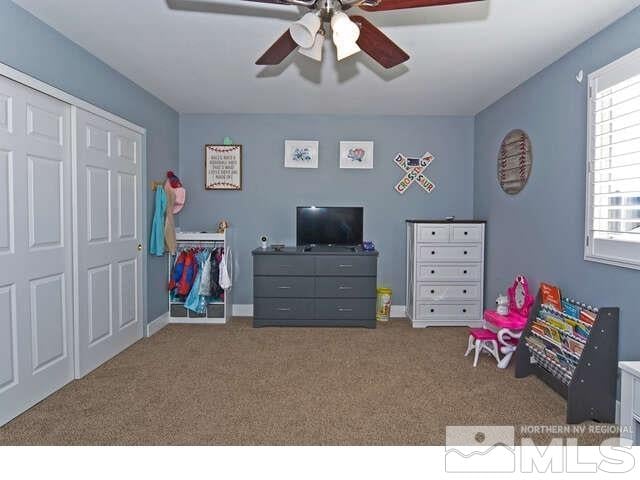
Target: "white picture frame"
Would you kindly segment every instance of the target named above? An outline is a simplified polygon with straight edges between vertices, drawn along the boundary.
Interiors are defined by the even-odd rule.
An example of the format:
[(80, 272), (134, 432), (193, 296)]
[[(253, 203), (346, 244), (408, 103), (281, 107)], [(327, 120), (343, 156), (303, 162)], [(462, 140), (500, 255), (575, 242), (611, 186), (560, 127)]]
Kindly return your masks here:
[(293, 168), (318, 169), (319, 141), (295, 140), (285, 140), (284, 159), (284, 168)]
[(340, 169), (374, 169), (374, 141), (340, 141)]

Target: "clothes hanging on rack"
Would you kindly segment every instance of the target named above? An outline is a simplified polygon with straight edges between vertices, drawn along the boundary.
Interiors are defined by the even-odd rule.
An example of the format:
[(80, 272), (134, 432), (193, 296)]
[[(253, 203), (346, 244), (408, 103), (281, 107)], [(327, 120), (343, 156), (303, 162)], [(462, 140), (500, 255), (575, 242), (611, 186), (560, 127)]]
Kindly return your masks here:
[(219, 301), (224, 299), (225, 291), (220, 282), (230, 286), (230, 281), (226, 265), (222, 263), (225, 258), (224, 248), (190, 247), (178, 247), (174, 263), (171, 272), (168, 288), (174, 298), (185, 300), (185, 307), (197, 313), (202, 313), (202, 308), (205, 308), (208, 301), (213, 300)]
[(207, 297), (203, 295), (200, 295), (200, 287), (202, 276), (202, 272), (207, 258), (211, 253), (205, 250), (201, 250), (195, 254), (195, 258), (197, 269), (197, 273), (189, 293), (185, 301), (185, 307), (190, 310), (198, 314), (202, 314), (206, 312)]
[(182, 275), (176, 286), (178, 295), (187, 297), (193, 285), (193, 282), (196, 276), (198, 267), (194, 251), (190, 250), (186, 252)]
[(211, 295), (215, 297), (221, 297), (225, 291), (219, 286), (219, 263), (221, 259), (221, 247), (212, 252), (210, 267), (211, 265), (210, 280), (210, 287)]
[(220, 270), (219, 275), (219, 285), (225, 290), (229, 289), (232, 285), (232, 281), (228, 269), (227, 264), (227, 260), (230, 255), (230, 249), (226, 249), (228, 250), (222, 252), (222, 256), (220, 261), (219, 270)]
[(199, 294), (203, 296), (211, 296), (211, 259), (212, 255), (211, 251), (207, 251), (207, 256), (203, 264), (201, 269), (202, 273), (199, 291)]

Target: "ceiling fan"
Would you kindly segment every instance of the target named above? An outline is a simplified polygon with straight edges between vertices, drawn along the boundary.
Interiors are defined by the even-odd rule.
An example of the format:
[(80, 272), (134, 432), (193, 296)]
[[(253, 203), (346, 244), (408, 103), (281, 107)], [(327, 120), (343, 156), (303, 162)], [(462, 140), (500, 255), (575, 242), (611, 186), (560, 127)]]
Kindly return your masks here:
[(325, 24), (330, 24), (332, 32), (332, 38), (337, 50), (337, 56), (339, 61), (361, 51), (366, 53), (382, 66), (388, 69), (408, 61), (410, 57), (374, 25), (361, 15), (348, 15), (344, 12), (356, 6), (367, 12), (373, 12), (468, 3), (483, 0), (243, 0), (246, 1), (307, 7), (310, 11), (294, 24), (256, 61), (256, 65), (278, 65), (296, 49), (303, 55), (318, 61), (322, 61), (322, 50), (326, 35)]

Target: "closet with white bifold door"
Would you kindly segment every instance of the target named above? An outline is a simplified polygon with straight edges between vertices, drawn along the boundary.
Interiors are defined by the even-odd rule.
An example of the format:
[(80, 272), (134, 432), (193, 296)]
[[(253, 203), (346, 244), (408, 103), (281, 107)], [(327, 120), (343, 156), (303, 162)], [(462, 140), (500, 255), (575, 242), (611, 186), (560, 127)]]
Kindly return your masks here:
[(144, 130), (8, 67), (0, 63), (0, 425), (4, 424), (75, 378), (79, 378), (141, 338), (143, 322), (142, 239), (144, 235), (141, 199)]

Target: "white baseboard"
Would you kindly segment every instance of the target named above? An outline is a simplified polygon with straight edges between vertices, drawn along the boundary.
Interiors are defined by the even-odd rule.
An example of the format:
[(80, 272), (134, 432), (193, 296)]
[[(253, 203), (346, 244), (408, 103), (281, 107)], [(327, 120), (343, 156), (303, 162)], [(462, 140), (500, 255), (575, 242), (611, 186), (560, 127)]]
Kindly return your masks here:
[[(253, 304), (233, 304), (233, 317), (253, 317)], [(406, 317), (406, 307), (403, 305), (392, 305), (391, 310), (391, 318), (402, 318)]]
[(159, 316), (145, 326), (145, 336), (149, 337), (153, 335), (169, 324), (169, 312), (165, 312), (165, 313)]

